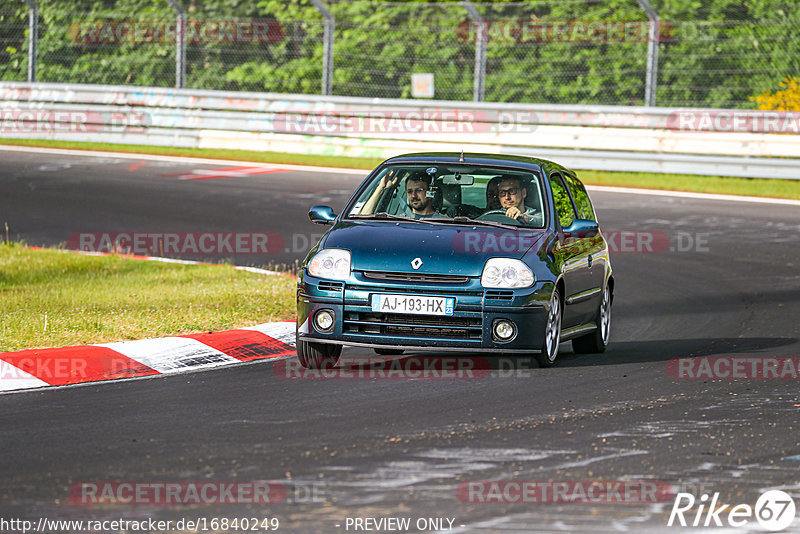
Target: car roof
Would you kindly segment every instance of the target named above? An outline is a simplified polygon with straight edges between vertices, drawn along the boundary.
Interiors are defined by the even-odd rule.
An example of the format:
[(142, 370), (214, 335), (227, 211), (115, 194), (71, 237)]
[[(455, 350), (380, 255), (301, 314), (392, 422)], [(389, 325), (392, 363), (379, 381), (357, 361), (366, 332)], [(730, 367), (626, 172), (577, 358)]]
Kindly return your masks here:
[(405, 154), (388, 159), (384, 163), (388, 164), (403, 163), (460, 163), (486, 165), (511, 166), (535, 170), (559, 170), (574, 174), (571, 170), (551, 161), (527, 156), (507, 154), (464, 153), (462, 162), (462, 153), (454, 152), (422, 152)]

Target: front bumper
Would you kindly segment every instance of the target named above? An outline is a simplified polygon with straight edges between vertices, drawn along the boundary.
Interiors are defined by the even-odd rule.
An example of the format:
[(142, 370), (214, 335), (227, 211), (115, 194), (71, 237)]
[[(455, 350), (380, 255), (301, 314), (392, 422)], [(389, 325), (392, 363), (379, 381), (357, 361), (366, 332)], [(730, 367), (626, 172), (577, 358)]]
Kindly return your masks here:
[[(303, 272), (298, 279), (297, 306), (299, 340), (379, 348), (470, 351), (481, 352), (537, 352), (542, 345), (550, 299), (553, 289), (552, 282), (537, 282), (532, 288), (509, 290), (488, 290), (481, 287), (479, 278), (473, 278), (458, 284), (412, 282), (375, 281), (355, 271), (346, 282), (339, 282), (317, 279)], [(456, 298), (453, 316), (408, 315), (373, 312), (370, 305), (372, 294), (377, 292), (450, 297)], [(495, 340), (492, 335), (492, 326), (496, 319), (512, 320), (516, 327), (516, 334), (511, 340), (503, 342)], [(332, 310), (336, 319), (332, 329), (328, 332), (317, 331), (311, 319), (320, 308)]]

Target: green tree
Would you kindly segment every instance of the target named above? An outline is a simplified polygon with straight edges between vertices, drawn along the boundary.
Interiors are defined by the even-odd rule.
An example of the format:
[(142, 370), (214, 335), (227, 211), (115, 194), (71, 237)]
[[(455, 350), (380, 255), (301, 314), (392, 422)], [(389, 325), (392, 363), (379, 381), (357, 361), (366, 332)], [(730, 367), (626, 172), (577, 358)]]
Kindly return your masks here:
[[(514, 102), (641, 105), (644, 101), (647, 40), (617, 37), (593, 39), (586, 33), (590, 22), (631, 22), (645, 29), (647, 18), (635, 0), (602, 0), (582, 3), (571, 0), (533, 0), (526, 2), (472, 1), (490, 25), (484, 99), (496, 102)], [(752, 97), (773, 89), (788, 76), (800, 75), (800, 3), (795, 0), (651, 0), (662, 18), (657, 101), (661, 106), (755, 107)], [(335, 17), (333, 94), (366, 97), (410, 98), (412, 73), (434, 73), (436, 99), (472, 101), (475, 63), (475, 35), (466, 10), (456, 1), (435, 3), (425, 0), (375, 2), (324, 0)], [(321, 93), (324, 18), (308, 0), (182, 0), (191, 26), (234, 21), (267, 21), (275, 31), (268, 40), (201, 40), (187, 43), (186, 85), (193, 88), (311, 94)], [(176, 17), (166, 0), (39, 0), (39, 81), (172, 87), (175, 83), (175, 40), (81, 39), (93, 24), (115, 28), (120, 24), (150, 22), (171, 23)], [(27, 9), (21, 1), (13, 0), (0, 9), (0, 80), (25, 80), (27, 64)], [(522, 23), (546, 32), (542, 39), (521, 35)], [(555, 24), (566, 25), (562, 33), (552, 31)]]

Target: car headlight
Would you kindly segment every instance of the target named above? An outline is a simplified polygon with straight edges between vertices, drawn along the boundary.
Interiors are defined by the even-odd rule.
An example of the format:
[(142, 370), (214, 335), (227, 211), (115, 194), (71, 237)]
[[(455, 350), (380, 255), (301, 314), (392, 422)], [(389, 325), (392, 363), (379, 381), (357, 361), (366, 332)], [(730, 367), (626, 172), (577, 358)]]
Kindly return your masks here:
[(346, 280), (350, 274), (351, 255), (350, 251), (341, 249), (323, 249), (313, 256), (311, 260), (308, 264), (308, 272), (313, 276), (320, 278), (339, 280)]
[(481, 278), (481, 286), (489, 288), (523, 288), (532, 286), (534, 282), (534, 275), (528, 266), (520, 260), (508, 258), (490, 258), (485, 264)]

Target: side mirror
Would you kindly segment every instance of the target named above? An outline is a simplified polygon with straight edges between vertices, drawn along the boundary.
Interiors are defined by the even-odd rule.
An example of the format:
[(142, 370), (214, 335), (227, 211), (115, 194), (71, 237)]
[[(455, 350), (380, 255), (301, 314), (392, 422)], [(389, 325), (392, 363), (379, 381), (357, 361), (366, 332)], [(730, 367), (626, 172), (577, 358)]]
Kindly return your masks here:
[(590, 238), (597, 235), (599, 231), (599, 226), (597, 222), (585, 219), (576, 219), (567, 227), (562, 229), (566, 238)]
[(309, 211), (309, 217), (312, 222), (319, 224), (324, 224), (326, 225), (332, 223), (336, 219), (336, 215), (331, 207), (320, 205), (312, 207)]

